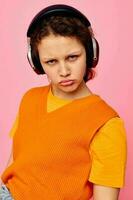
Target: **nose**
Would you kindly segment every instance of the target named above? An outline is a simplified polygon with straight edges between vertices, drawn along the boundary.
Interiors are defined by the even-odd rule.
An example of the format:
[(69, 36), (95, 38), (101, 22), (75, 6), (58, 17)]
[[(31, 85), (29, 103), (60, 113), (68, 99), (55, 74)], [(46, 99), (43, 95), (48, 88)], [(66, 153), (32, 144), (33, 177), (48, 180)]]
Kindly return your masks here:
[(60, 76), (66, 77), (66, 76), (70, 75), (70, 69), (68, 65), (64, 62), (62, 62), (61, 64), (60, 62), (59, 68), (59, 72)]

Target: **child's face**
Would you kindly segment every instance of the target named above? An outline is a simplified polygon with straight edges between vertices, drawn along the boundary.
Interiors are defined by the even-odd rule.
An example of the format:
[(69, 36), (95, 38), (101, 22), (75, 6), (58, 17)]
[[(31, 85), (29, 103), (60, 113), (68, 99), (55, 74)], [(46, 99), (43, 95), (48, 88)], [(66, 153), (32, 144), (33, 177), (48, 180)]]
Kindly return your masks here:
[[(63, 97), (63, 92), (65, 95), (65, 93), (69, 94), (76, 91), (82, 84), (85, 85), (83, 78), (85, 74), (86, 70), (86, 52), (84, 46), (74, 37), (70, 37), (56, 36), (52, 34), (42, 39), (40, 43), (38, 45), (38, 50), (41, 64), (48, 78), (51, 82), (52, 88), (56, 94), (60, 93)], [(60, 84), (60, 81), (64, 80), (68, 80), (69, 79), (74, 80), (73, 84), (65, 86)]]

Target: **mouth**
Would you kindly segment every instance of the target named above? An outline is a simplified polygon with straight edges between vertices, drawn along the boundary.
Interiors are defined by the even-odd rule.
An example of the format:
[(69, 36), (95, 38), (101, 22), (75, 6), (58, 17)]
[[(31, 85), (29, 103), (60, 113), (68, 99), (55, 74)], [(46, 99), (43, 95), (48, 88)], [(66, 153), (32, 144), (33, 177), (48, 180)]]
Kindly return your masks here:
[(74, 83), (74, 80), (64, 80), (60, 82), (59, 81), (60, 85), (66, 86), (71, 85)]

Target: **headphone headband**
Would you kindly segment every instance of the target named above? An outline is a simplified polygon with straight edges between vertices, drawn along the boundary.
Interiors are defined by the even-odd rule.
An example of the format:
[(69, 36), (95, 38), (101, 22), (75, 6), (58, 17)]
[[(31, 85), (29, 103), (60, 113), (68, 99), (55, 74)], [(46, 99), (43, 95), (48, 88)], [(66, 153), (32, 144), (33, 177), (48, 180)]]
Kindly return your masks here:
[[(42, 67), (39, 59), (37, 56), (33, 55), (31, 45), (30, 39), (31, 41), (31, 36), (34, 31), (37, 27), (42, 21), (44, 19), (48, 20), (48, 17), (53, 16), (64, 16), (74, 18), (72, 17), (78, 18), (91, 32), (91, 24), (85, 15), (75, 8), (67, 5), (61, 4), (56, 4), (47, 7), (43, 9), (38, 13), (35, 16), (32, 20), (28, 28), (27, 33), (27, 38), (28, 48), (27, 57), (30, 64), (34, 71), (38, 74), (43, 74), (45, 73), (43, 67)], [(87, 62), (87, 68), (92, 68), (96, 66), (98, 62), (99, 58), (99, 45), (96, 39), (92, 36), (91, 35), (91, 40), (89, 40), (86, 48), (86, 52), (88, 53)]]
[(68, 16), (73, 17), (75, 17), (81, 20), (84, 25), (88, 27), (92, 25), (91, 24), (88, 19), (87, 19), (85, 15), (84, 15), (78, 10), (70, 6), (62, 4), (55, 4), (57, 5), (52, 5), (47, 7), (42, 10), (35, 16), (31, 22), (27, 32), (27, 37), (31, 37), (30, 36), (35, 28), (36, 26), (42, 18), (44, 18), (55, 15), (60, 15), (70, 17)]

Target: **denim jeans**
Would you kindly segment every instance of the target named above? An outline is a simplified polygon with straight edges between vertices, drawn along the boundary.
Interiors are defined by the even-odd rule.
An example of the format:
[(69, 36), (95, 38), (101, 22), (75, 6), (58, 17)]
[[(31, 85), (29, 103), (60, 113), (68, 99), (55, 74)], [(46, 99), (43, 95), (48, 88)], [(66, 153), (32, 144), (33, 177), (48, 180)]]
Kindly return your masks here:
[(2, 184), (1, 188), (0, 186), (0, 200), (14, 200), (11, 195), (10, 191), (8, 189), (5, 184)]

